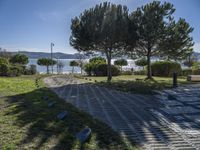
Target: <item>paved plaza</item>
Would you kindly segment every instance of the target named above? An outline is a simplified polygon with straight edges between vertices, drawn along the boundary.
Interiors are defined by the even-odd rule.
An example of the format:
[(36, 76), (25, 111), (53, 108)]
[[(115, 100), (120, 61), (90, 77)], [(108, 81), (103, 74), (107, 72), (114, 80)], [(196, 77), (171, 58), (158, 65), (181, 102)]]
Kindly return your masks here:
[(72, 77), (62, 75), (64, 76), (45, 77), (45, 83), (62, 98), (67, 102), (72, 104), (78, 108), (90, 114), (96, 118), (108, 124), (115, 130), (125, 136), (131, 138), (145, 149), (151, 150), (165, 150), (169, 149), (178, 150), (191, 150), (200, 149), (200, 86), (194, 86), (180, 87), (175, 89), (163, 91), (154, 96), (143, 95), (126, 93), (97, 86), (92, 84), (84, 83)]

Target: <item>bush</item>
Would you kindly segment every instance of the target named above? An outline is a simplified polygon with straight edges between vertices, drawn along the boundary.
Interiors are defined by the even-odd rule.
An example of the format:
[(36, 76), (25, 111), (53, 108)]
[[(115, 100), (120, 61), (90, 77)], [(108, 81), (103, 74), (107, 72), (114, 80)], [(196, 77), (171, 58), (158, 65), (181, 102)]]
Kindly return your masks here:
[(8, 59), (1, 57), (0, 58), (0, 64), (4, 64), (8, 65), (9, 64)]
[(7, 75), (9, 71), (9, 66), (6, 64), (2, 63), (1, 65), (0, 63), (0, 76), (7, 76)]
[(192, 74), (195, 75), (200, 75), (200, 69), (194, 69), (196, 70), (192, 70)]
[(14, 77), (15, 76), (19, 76), (23, 74), (24, 72), (24, 70), (22, 66), (10, 66), (10, 68), (8, 72), (7, 71), (7, 76)]
[(37, 73), (36, 66), (37, 65), (30, 65), (29, 67), (24, 69), (24, 74), (27, 75), (33, 75)]
[(92, 75), (93, 67), (93, 63), (87, 63), (84, 67), (84, 71), (85, 71), (87, 75), (91, 76)]
[(170, 61), (156, 61), (158, 62), (154, 62), (151, 67), (152, 67), (152, 75), (155, 76), (172, 76), (175, 71), (178, 75), (181, 75), (181, 65), (179, 63)]
[(119, 74), (124, 75), (132, 75), (133, 73), (133, 72), (129, 70), (127, 71), (121, 71), (121, 73)]
[(134, 71), (134, 74), (137, 75), (146, 75), (147, 73), (147, 71), (145, 70), (141, 70), (137, 71)]
[[(100, 64), (96, 65), (96, 67), (94, 69), (94, 75), (99, 76), (107, 76), (107, 64)], [(111, 68), (112, 76), (116, 76), (120, 74), (120, 71), (116, 66), (112, 65)]]
[(183, 69), (181, 75), (183, 76), (187, 76), (192, 74), (192, 69)]
[(30, 65), (30, 70), (32, 75), (37, 73), (37, 70), (36, 65)]

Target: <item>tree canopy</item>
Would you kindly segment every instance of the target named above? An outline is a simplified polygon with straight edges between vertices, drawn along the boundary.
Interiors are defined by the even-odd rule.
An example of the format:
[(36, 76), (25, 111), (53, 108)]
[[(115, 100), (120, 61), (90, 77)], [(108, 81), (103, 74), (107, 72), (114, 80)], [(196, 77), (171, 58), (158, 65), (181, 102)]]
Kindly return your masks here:
[(147, 63), (147, 79), (152, 79), (151, 62), (151, 58), (155, 56), (164, 59), (171, 60), (183, 60), (193, 51), (192, 46), (194, 45), (193, 40), (190, 34), (194, 29), (182, 18), (177, 21), (174, 19), (173, 14), (175, 10), (174, 6), (170, 3), (166, 2), (162, 3), (159, 1), (154, 1), (136, 9), (136, 10), (129, 14), (128, 10), (126, 6), (118, 5), (107, 2), (102, 3), (94, 7), (84, 11), (79, 17), (75, 17), (72, 21), (71, 28), (72, 32), (70, 38), (70, 43), (73, 47), (79, 51), (84, 52), (100, 52), (106, 55), (108, 70), (108, 76), (107, 80), (111, 81), (112, 77), (111, 66), (111, 60), (116, 54), (118, 55), (128, 54), (133, 58), (137, 58), (146, 57)]
[(72, 68), (72, 73), (74, 73), (74, 67), (79, 65), (79, 63), (77, 61), (73, 60), (71, 62), (70, 60), (70, 65)]
[(17, 54), (15, 55), (10, 58), (10, 62), (14, 64), (20, 64), (24, 65), (28, 64), (29, 61), (27, 56), (23, 54)]
[(114, 65), (120, 66), (121, 68), (121, 72), (122, 70), (122, 66), (127, 66), (128, 64), (127, 60), (123, 59), (119, 59), (114, 61)]
[(47, 75), (49, 72), (49, 66), (54, 65), (57, 63), (56, 61), (49, 58), (40, 58), (39, 60), (38, 58), (37, 64), (42, 66), (46, 66), (47, 68)]
[(85, 10), (79, 17), (75, 17), (72, 21), (71, 28), (72, 31), (70, 39), (70, 43), (73, 47), (79, 51), (99, 51), (105, 54), (107, 59), (108, 67), (108, 81), (112, 80), (111, 65), (111, 61), (113, 54), (118, 52), (122, 49), (124, 48), (126, 39), (127, 39), (128, 29), (128, 10), (126, 6), (119, 5), (108, 3), (110, 2), (104, 2), (88, 10)]
[(159, 56), (164, 57), (169, 59), (171, 58), (176, 59), (180, 58), (181, 59), (186, 56), (191, 52), (191, 48), (193, 45), (192, 39), (189, 34), (194, 30), (189, 25), (184, 19), (179, 19), (177, 23), (172, 16), (175, 11), (175, 9), (171, 3), (165, 2), (163, 4), (159, 1), (154, 1), (151, 3), (147, 4), (144, 6), (140, 7), (130, 15), (130, 19), (135, 26), (136, 27), (138, 39), (135, 44), (132, 48), (132, 52), (138, 56), (147, 57), (147, 67), (148, 71), (147, 78), (150, 79), (152, 78), (151, 65), (151, 56)]
[(137, 66), (143, 67), (147, 65), (148, 63), (147, 64), (147, 60), (144, 56), (143, 58), (136, 60), (135, 63)]

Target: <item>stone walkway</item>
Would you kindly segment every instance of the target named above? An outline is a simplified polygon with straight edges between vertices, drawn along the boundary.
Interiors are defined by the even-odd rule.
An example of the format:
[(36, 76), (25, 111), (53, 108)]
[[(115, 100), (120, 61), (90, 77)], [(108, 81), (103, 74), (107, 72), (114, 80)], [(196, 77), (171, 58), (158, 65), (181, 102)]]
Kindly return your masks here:
[(82, 110), (89, 113), (96, 118), (110, 125), (115, 130), (139, 143), (144, 149), (151, 150), (165, 150), (169, 149), (176, 150), (187, 150), (200, 149), (200, 90), (199, 86), (196, 87), (178, 88), (174, 90), (166, 90), (153, 97), (154, 96), (146, 96), (135, 94), (130, 94), (109, 89), (89, 84), (83, 83), (69, 76), (57, 76), (45, 78), (46, 84), (62, 98)]

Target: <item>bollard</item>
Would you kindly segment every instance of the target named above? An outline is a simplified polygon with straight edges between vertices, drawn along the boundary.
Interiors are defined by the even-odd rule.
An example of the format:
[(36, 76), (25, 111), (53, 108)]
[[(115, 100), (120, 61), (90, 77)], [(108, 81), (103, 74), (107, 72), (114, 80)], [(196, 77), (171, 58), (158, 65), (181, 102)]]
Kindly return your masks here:
[(173, 88), (174, 88), (178, 87), (177, 80), (177, 73), (174, 72), (173, 75)]

